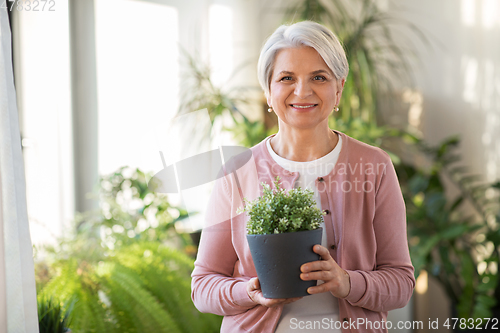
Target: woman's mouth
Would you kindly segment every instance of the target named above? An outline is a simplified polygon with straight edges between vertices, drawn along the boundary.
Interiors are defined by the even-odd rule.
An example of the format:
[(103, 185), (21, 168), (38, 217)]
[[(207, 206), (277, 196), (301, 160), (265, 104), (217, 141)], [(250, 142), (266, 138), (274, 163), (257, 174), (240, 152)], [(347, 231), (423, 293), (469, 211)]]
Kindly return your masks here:
[(307, 111), (312, 109), (318, 105), (319, 104), (304, 104), (300, 103), (302, 104), (290, 104), (292, 108), (293, 108), (299, 111)]

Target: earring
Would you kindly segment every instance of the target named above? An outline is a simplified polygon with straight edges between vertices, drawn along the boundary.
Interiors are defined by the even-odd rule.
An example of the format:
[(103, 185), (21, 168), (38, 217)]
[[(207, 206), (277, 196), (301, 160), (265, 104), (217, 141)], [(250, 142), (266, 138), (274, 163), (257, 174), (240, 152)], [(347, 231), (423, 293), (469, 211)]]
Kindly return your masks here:
[(335, 112), (338, 112), (339, 110), (338, 106), (337, 105), (334, 109)]
[(268, 112), (272, 112), (273, 111), (272, 107), (269, 107), (268, 110)]

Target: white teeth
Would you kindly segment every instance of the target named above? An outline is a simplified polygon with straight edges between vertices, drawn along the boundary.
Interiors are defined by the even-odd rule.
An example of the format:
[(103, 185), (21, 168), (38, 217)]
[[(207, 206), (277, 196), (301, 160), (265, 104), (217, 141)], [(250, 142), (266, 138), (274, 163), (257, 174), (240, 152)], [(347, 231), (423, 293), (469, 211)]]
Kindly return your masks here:
[(313, 107), (316, 105), (302, 106), (296, 105), (292, 105), (293, 107), (298, 108), (308, 108)]

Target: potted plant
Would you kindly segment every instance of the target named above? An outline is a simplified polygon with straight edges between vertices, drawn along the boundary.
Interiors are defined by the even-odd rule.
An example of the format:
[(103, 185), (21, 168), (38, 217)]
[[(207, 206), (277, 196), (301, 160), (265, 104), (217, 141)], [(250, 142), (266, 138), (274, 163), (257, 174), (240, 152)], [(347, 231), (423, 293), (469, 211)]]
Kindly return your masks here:
[(273, 190), (267, 183), (260, 183), (263, 187), (263, 195), (252, 202), (244, 199), (245, 205), (238, 212), (246, 212), (250, 218), (247, 223), (247, 239), (260, 283), (264, 297), (269, 298), (286, 298), (308, 296), (307, 289), (317, 284), (317, 281), (304, 281), (300, 279), (300, 268), (303, 263), (319, 260), (319, 256), (313, 252), (313, 245), (321, 243), (322, 230), (320, 226), (323, 214), (316, 205), (312, 191), (308, 189), (295, 188), (287, 191), (279, 186), (279, 177), (275, 178)]
[(70, 333), (71, 331), (68, 327), (70, 320), (70, 315), (72, 308), (73, 302), (65, 308), (61, 305), (59, 301), (51, 297), (39, 297), (37, 300), (39, 323), (39, 333)]

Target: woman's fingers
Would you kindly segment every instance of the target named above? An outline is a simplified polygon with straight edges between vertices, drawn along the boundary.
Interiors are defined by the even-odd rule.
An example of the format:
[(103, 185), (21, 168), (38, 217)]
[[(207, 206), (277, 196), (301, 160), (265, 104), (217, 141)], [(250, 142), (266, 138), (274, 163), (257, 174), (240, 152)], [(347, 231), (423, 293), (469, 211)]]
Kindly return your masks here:
[(302, 273), (300, 274), (300, 278), (305, 281), (314, 280), (319, 280), (328, 281), (332, 279), (333, 277), (333, 273), (329, 271), (314, 271), (312, 272), (306, 273)]
[(318, 254), (320, 255), (323, 260), (327, 260), (332, 259), (332, 258), (328, 250), (324, 247), (320, 245), (316, 245), (313, 247), (313, 251)]
[(276, 306), (280, 304), (288, 304), (296, 301), (302, 298), (302, 297), (293, 298), (271, 299), (265, 298), (262, 296), (263, 303), (265, 303), (261, 305), (264, 305), (268, 307), (272, 307)]
[(321, 256), (322, 260), (306, 263), (301, 266), (301, 272), (306, 273), (316, 271), (328, 271), (333, 269), (338, 266), (331, 256), (328, 250), (325, 247), (318, 245), (313, 246), (313, 251)]
[(276, 306), (280, 304), (286, 304), (294, 302), (300, 299), (301, 298), (290, 298), (272, 299), (266, 298), (262, 296), (262, 294), (261, 293), (259, 297), (260, 303), (260, 304), (265, 306), (268, 307), (272, 307)]
[(337, 297), (346, 297), (350, 290), (350, 280), (349, 276), (335, 261), (331, 256), (328, 250), (324, 247), (319, 245), (315, 245), (312, 250), (321, 256), (322, 260), (306, 263), (301, 266), (301, 271), (300, 278), (305, 281), (312, 280), (322, 280), (325, 282), (318, 286), (308, 288), (308, 293), (313, 294), (330, 291)]
[(322, 284), (317, 286), (311, 287), (308, 288), (307, 291), (309, 294), (313, 294), (322, 293), (328, 291), (328, 290), (325, 285), (326, 284)]
[(249, 281), (250, 289), (251, 290), (259, 290), (260, 288), (260, 283), (258, 279), (259, 278), (253, 278)]
[(296, 298), (292, 298), (270, 299), (264, 297), (260, 288), (260, 283), (258, 278), (253, 278), (248, 281), (247, 286), (247, 292), (250, 298), (255, 302), (264, 306), (269, 307), (273, 307), (280, 304), (286, 304), (294, 302), (300, 299), (301, 297)]
[(262, 295), (262, 302), (261, 304), (267, 307), (273, 307), (279, 304), (284, 303), (288, 300), (286, 299), (272, 299), (264, 298)]
[(316, 261), (307, 263), (302, 265), (301, 267), (301, 271), (302, 273), (306, 273), (318, 271), (327, 271), (332, 269), (333, 267), (333, 262), (320, 260), (322, 261)]
[[(301, 271), (300, 278), (305, 281), (312, 280), (324, 280), (323, 284), (311, 287), (307, 290), (309, 294), (314, 294), (331, 291), (337, 297), (343, 298), (347, 296), (350, 290), (350, 280), (349, 276), (335, 261), (331, 256), (328, 250), (324, 247), (319, 245), (315, 245), (312, 250), (321, 256), (322, 260), (306, 263), (301, 266)], [(251, 299), (257, 303), (267, 307), (273, 307), (279, 304), (287, 304), (295, 301), (301, 298), (279, 299), (269, 299), (264, 297), (260, 288), (260, 284), (258, 278), (253, 278), (248, 282), (247, 291)]]

